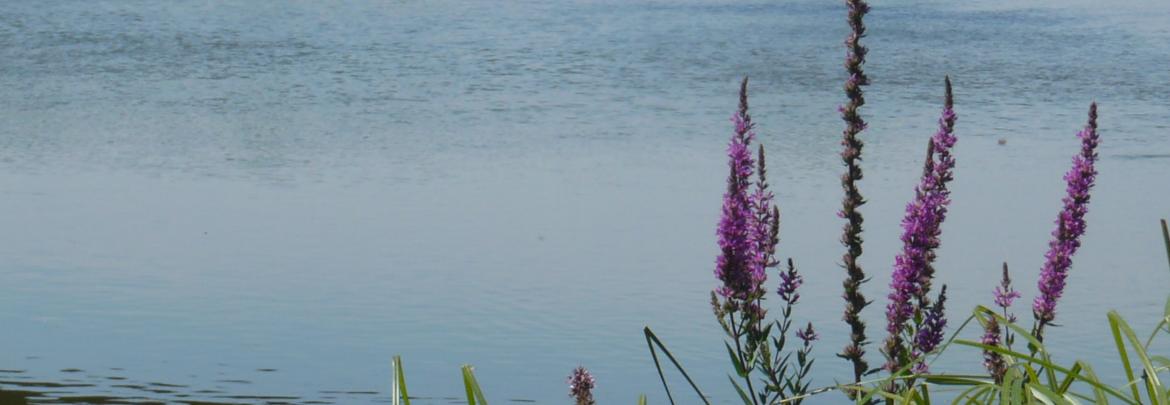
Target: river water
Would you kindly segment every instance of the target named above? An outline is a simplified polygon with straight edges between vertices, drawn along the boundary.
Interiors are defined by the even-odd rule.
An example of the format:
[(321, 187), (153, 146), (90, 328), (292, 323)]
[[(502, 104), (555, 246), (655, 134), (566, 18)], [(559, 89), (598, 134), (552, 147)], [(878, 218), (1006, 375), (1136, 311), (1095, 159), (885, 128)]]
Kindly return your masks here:
[[(568, 403), (564, 379), (577, 364), (594, 370), (600, 403), (632, 402), (642, 392), (658, 404), (665, 399), (641, 333), (651, 326), (718, 403), (733, 400), (721, 334), (708, 305), (716, 247), (714, 234), (726, 172), (725, 150), (739, 78), (750, 75), (753, 112), (784, 218), (779, 255), (794, 258), (806, 279), (796, 317), (820, 329), (814, 387), (849, 379), (848, 364), (832, 356), (846, 341), (840, 286), (839, 145), (845, 7), (839, 1), (522, 1), (162, 2), (102, 1), (9, 1), (0, 15), (0, 389), (53, 391), (47, 397), (82, 395), (227, 402), (364, 403), (389, 401), (390, 357), (403, 355), (411, 394), (442, 404), (462, 395), (459, 365), (471, 363), (491, 400)], [(937, 277), (950, 286), (951, 332), (977, 304), (989, 304), (1002, 262), (1009, 262), (1024, 297), (1016, 310), (1026, 322), (1038, 272), (1089, 102), (1100, 103), (1100, 174), (1088, 216), (1089, 228), (1048, 341), (1061, 361), (1092, 360), (1102, 374), (1116, 372), (1104, 312), (1117, 308), (1144, 334), (1160, 315), (1170, 281), (1156, 220), (1170, 216), (1170, 2), (1130, 0), (1118, 3), (1083, 1), (1052, 6), (1044, 2), (877, 2), (870, 17), (865, 168), (867, 295), (877, 301), (866, 312), (873, 340), (882, 339), (884, 299), (904, 205), (912, 197), (926, 140), (935, 130), (945, 74), (955, 80), (958, 144), (951, 214), (943, 230)], [(944, 355), (936, 369), (978, 372), (980, 353), (959, 348)], [(869, 362), (883, 361), (872, 345)], [(814, 402), (840, 402), (834, 393)]]

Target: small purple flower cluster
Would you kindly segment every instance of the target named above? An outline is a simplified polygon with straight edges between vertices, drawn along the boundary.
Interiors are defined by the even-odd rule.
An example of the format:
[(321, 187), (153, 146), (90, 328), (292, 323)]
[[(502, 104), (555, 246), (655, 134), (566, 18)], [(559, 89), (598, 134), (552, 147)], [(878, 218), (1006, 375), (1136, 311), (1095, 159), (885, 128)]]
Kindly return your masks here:
[(1004, 262), (1002, 277), (1000, 285), (995, 288), (994, 295), (994, 302), (1006, 312), (1012, 304), (1016, 298), (1022, 297), (1019, 291), (1014, 290), (1012, 286), (1007, 264)]
[(800, 296), (797, 290), (803, 284), (803, 277), (797, 272), (795, 267), (789, 258), (789, 265), (787, 270), (780, 273), (781, 282), (777, 292), (781, 298), (789, 305), (795, 305), (799, 300)]
[(810, 344), (820, 338), (819, 337), (816, 331), (815, 331), (811, 322), (810, 321), (804, 329), (798, 329), (795, 334), (802, 341), (805, 346), (812, 345)]
[(592, 391), (595, 387), (596, 381), (589, 371), (583, 367), (579, 366), (573, 370), (567, 381), (569, 388), (569, 395), (575, 399), (577, 405), (592, 405), (595, 403), (592, 395)]

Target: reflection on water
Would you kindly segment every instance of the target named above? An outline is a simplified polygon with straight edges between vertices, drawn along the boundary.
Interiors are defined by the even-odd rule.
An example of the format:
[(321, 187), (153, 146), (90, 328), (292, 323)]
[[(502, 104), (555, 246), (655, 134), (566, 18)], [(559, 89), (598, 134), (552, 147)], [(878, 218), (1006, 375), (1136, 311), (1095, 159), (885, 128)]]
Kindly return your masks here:
[[(713, 285), (714, 231), (726, 168), (723, 156), (739, 77), (751, 75), (753, 107), (784, 219), (780, 255), (794, 257), (806, 279), (797, 321), (815, 320), (821, 333), (814, 386), (850, 373), (832, 354), (843, 345), (838, 200), (843, 11), (837, 2), (592, 1), (524, 2), (407, 1), (142, 3), (117, 0), (6, 3), (0, 17), (0, 284), (0, 367), (0, 387), (7, 398), (122, 398), (160, 401), (369, 403), (387, 400), (390, 357), (403, 354), (412, 393), (442, 404), (462, 395), (458, 367), (470, 362), (489, 396), (565, 403), (564, 377), (579, 364), (597, 375), (599, 402), (626, 403), (645, 392), (657, 403), (660, 387), (639, 331), (649, 324), (715, 398), (731, 399), (726, 358), (706, 298)], [(897, 242), (898, 222), (916, 181), (924, 141), (935, 130), (944, 73), (955, 80), (958, 140), (952, 211), (944, 228), (937, 281), (951, 286), (953, 316), (988, 301), (1002, 262), (1008, 260), (1026, 296), (1034, 283), (1089, 101), (1101, 104), (1102, 159), (1084, 245), (1077, 256), (1057, 328), (1048, 339), (1061, 360), (1098, 359), (1105, 309), (1117, 308), (1136, 324), (1159, 315), (1168, 278), (1155, 219), (1167, 216), (1170, 90), (1170, 2), (1131, 0), (1118, 3), (985, 1), (958, 5), (911, 1), (878, 4), (870, 18), (865, 179), (867, 297), (878, 298), (865, 315), (876, 332)], [(958, 352), (941, 360), (945, 369), (977, 371), (980, 354)], [(1101, 358), (1098, 373), (1108, 375), (1115, 364)]]
[[(117, 374), (125, 370), (112, 368), (101, 372), (88, 372), (78, 369), (62, 369), (61, 373), (84, 373), (81, 377), (44, 381), (27, 374), (25, 370), (0, 370), (0, 404), (10, 405), (52, 403), (117, 404), (179, 404), (202, 405), (275, 404), (303, 404), (390, 403), (389, 392), (366, 390), (321, 390), (313, 394), (302, 396), (239, 394), (250, 390), (237, 386), (252, 384), (248, 379), (225, 379), (203, 382), (202, 385), (213, 388), (202, 388), (179, 384), (135, 380)], [(438, 397), (410, 396), (412, 402), (427, 404), (460, 403), (461, 397)], [(536, 402), (529, 399), (512, 398), (499, 402), (522, 403)], [(274, 369), (257, 370), (268, 373), (279, 371)]]

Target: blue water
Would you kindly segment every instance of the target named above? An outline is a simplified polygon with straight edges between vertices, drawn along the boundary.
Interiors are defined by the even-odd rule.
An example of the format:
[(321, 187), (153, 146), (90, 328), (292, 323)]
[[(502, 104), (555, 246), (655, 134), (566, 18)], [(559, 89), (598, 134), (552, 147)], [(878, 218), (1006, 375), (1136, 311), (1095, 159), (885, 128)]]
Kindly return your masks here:
[[(797, 316), (820, 329), (814, 387), (849, 379), (848, 364), (832, 356), (846, 341), (840, 294), (839, 152), (844, 10), (838, 1), (755, 2), (653, 1), (472, 2), (444, 1), (249, 2), (9, 1), (0, 10), (0, 370), (0, 389), (21, 381), (73, 382), (70, 393), (232, 401), (231, 395), (290, 396), (297, 402), (371, 403), (389, 401), (390, 358), (403, 355), (411, 393), (441, 404), (463, 394), (458, 366), (470, 362), (493, 402), (568, 403), (564, 379), (577, 364), (594, 370), (601, 403), (628, 403), (645, 392), (655, 404), (665, 400), (640, 330), (649, 324), (720, 404), (735, 399), (725, 376), (731, 372), (708, 301), (716, 249), (714, 233), (726, 169), (723, 155), (740, 77), (751, 76), (752, 107), (783, 216), (780, 255), (794, 258), (806, 279)], [(872, 340), (882, 339), (884, 298), (904, 204), (912, 197), (925, 142), (936, 126), (944, 74), (954, 79), (959, 138), (951, 214), (944, 227), (937, 276), (949, 286), (953, 327), (977, 304), (989, 304), (1002, 261), (1009, 261), (1024, 297), (1016, 311), (1027, 321), (1036, 278), (1089, 102), (1100, 103), (1101, 160), (1085, 238), (1048, 341), (1060, 360), (1091, 359), (1101, 375), (1115, 371), (1104, 313), (1117, 308), (1144, 334), (1161, 313), (1170, 281), (1156, 220), (1170, 216), (1170, 69), (1170, 2), (1131, 0), (1117, 4), (1085, 1), (1052, 6), (1044, 2), (877, 2), (866, 23), (870, 28), (865, 141), (866, 249), (861, 264), (874, 279), (864, 286)], [(978, 372), (980, 353), (960, 348), (940, 359), (941, 369)], [(135, 389), (152, 381), (182, 386), (169, 393)], [(842, 397), (832, 393), (813, 402), (835, 403)], [(869, 362), (883, 361), (872, 345)]]

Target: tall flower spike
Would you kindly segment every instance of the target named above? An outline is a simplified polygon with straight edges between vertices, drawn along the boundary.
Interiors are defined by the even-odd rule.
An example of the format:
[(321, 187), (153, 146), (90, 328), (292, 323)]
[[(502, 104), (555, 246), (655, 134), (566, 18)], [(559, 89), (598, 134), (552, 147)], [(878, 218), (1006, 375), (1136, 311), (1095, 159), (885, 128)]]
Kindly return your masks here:
[(715, 274), (724, 284), (715, 291), (725, 298), (732, 312), (741, 310), (749, 313), (758, 312), (760, 308), (756, 301), (763, 296), (762, 284), (766, 276), (761, 265), (761, 253), (758, 249), (752, 198), (749, 194), (754, 163), (749, 148), (754, 137), (753, 128), (747, 102), (747, 77), (741, 84), (739, 109), (732, 117), (734, 129), (728, 148), (729, 168), (728, 187), (723, 200), (722, 213), (718, 228), (718, 243), (722, 251), (717, 259)]
[(1097, 132), (1097, 103), (1091, 103), (1087, 126), (1077, 134), (1081, 141), (1081, 150), (1072, 160), (1072, 168), (1063, 176), (1067, 183), (1066, 195), (1063, 199), (1063, 208), (1056, 221), (1057, 227), (1052, 234), (1053, 238), (1049, 245), (1049, 250), (1038, 281), (1039, 294), (1033, 302), (1033, 313), (1036, 321), (1033, 332), (1038, 339), (1042, 339), (1043, 328), (1055, 319), (1057, 302), (1062, 295), (1071, 263), (1071, 258), (1080, 246), (1080, 238), (1084, 233), (1086, 228), (1085, 215), (1097, 172), (1095, 168), (1097, 157), (1096, 149), (1099, 143), (1099, 136)]
[(944, 78), (945, 88), (944, 108), (939, 119), (939, 129), (933, 136), (931, 141), (937, 154), (937, 163), (933, 165), (934, 193), (940, 204), (933, 233), (927, 241), (926, 262), (919, 280), (920, 287), (917, 297), (920, 307), (925, 307), (927, 303), (926, 295), (930, 289), (934, 273), (933, 263), (941, 232), (940, 224), (945, 220), (950, 192), (946, 185), (953, 179), (953, 170), (955, 166), (955, 160), (951, 151), (957, 141), (954, 131), (955, 122), (957, 118), (953, 109), (953, 98), (952, 85), (948, 75)]
[(839, 216), (847, 220), (841, 241), (847, 250), (842, 259), (847, 276), (843, 284), (843, 297), (846, 302), (843, 319), (850, 326), (850, 341), (838, 355), (852, 363), (855, 383), (860, 382), (863, 375), (869, 371), (869, 365), (864, 359), (866, 342), (865, 323), (861, 320), (860, 313), (870, 303), (859, 289), (867, 278), (858, 261), (862, 253), (862, 243), (863, 217), (858, 210), (865, 202), (856, 183), (864, 177), (860, 166), (863, 144), (858, 135), (866, 128), (866, 124), (859, 114), (859, 110), (865, 103), (862, 87), (870, 83), (862, 68), (867, 50), (860, 42), (865, 35), (864, 16), (870, 9), (864, 0), (845, 0), (849, 10), (847, 20), (851, 30), (845, 42), (847, 49), (844, 65), (848, 76), (843, 86), (849, 101), (839, 109), (846, 124), (843, 134), (841, 157), (846, 169), (841, 179), (844, 195)]
[(922, 319), (923, 312), (931, 308), (927, 295), (929, 291), (934, 272), (932, 264), (936, 256), (942, 224), (947, 214), (950, 192), (946, 185), (953, 177), (954, 159), (950, 152), (956, 141), (953, 131), (956, 118), (953, 109), (953, 96), (950, 81), (947, 77), (944, 106), (939, 123), (939, 129), (929, 142), (921, 180), (915, 191), (915, 199), (906, 205), (906, 214), (902, 222), (902, 234), (903, 250), (896, 258), (890, 285), (889, 302), (887, 306), (887, 337), (884, 348), (887, 359), (886, 368), (892, 371), (900, 369), (907, 357), (907, 346), (902, 333), (908, 330), (907, 322), (913, 319)]
[(575, 399), (575, 405), (594, 405), (595, 402), (593, 398), (592, 391), (595, 387), (596, 381), (589, 371), (583, 367), (579, 366), (573, 370), (567, 380), (569, 388), (569, 395)]

